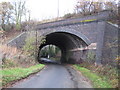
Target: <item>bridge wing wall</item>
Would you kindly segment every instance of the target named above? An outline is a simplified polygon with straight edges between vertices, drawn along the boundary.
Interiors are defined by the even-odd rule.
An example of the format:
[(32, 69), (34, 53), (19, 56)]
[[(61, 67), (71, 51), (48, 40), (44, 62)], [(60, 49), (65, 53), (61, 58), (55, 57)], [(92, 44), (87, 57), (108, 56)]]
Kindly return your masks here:
[(112, 25), (108, 23), (106, 23), (104, 34), (104, 38), (102, 50), (102, 64), (104, 65), (108, 64), (114, 66), (116, 66), (118, 61), (118, 60), (115, 59), (118, 57), (118, 41), (119, 37), (118, 36), (118, 32), (120, 31), (120, 27), (119, 29), (117, 26)]
[(27, 34), (28, 33), (24, 32), (22, 33), (8, 42), (7, 45), (19, 48), (21, 48), (25, 45), (25, 41), (27, 36)]

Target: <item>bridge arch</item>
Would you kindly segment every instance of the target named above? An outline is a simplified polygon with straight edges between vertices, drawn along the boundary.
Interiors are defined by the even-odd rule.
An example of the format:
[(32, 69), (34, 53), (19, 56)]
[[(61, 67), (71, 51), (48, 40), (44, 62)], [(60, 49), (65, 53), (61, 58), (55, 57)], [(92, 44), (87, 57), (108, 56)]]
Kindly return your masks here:
[(58, 29), (54, 30), (49, 30), (41, 35), (46, 37), (46, 43), (42, 44), (39, 48), (38, 57), (38, 61), (40, 57), (40, 51), (43, 47), (47, 45), (51, 45), (51, 44), (56, 46), (60, 48), (62, 53), (61, 60), (61, 62), (73, 63), (77, 63), (81, 62), (82, 58), (81, 59), (82, 55), (82, 51), (76, 49), (80, 48), (85, 47), (89, 45), (90, 45), (91, 42), (90, 41), (85, 35), (73, 29)]

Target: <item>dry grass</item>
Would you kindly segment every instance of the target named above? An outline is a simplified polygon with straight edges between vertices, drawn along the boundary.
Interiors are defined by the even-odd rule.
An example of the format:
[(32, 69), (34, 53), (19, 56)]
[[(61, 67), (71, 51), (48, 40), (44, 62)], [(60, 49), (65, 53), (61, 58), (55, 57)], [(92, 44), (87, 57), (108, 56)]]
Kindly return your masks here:
[(13, 57), (19, 54), (20, 54), (20, 50), (19, 50), (15, 47), (11, 47), (6, 45), (2, 45), (1, 43), (0, 47), (0, 51), (1, 55), (0, 56), (2, 57), (0, 57), (2, 60), (2, 67), (5, 68), (16, 67), (17, 65), (15, 61), (14, 62)]
[(35, 58), (34, 57), (29, 55), (29, 54), (24, 53), (24, 51), (20, 50), (19, 51), (16, 47), (12, 47), (5, 45), (0, 45), (0, 53), (1, 51), (0, 55), (1, 53), (0, 58), (2, 59), (1, 62), (2, 60), (2, 65), (3, 69), (6, 68), (21, 67), (29, 67), (33, 65), (37, 64)]
[(60, 21), (58, 20), (63, 20), (63, 18), (61, 17), (58, 18), (57, 16), (57, 18), (47, 19), (44, 20), (39, 22), (39, 24), (47, 23), (51, 22)]
[(16, 48), (17, 47), (11, 47), (6, 45), (2, 45), (1, 43), (0, 48), (0, 52), (4, 55), (8, 57), (12, 57), (16, 55), (21, 52), (21, 51)]

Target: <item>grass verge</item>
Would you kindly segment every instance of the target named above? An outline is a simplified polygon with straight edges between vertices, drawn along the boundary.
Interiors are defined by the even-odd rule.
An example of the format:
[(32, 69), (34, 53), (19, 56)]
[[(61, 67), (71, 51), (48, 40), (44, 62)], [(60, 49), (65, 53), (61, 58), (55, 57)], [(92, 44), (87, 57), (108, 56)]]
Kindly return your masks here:
[(37, 72), (43, 68), (45, 66), (42, 64), (37, 64), (39, 65), (35, 65), (28, 68), (22, 68), (18, 67), (9, 69), (6, 69), (0, 70), (0, 74), (2, 74), (2, 86), (4, 86), (8, 84), (8, 83), (12, 81), (19, 80), (28, 76), (33, 73)]
[(86, 68), (78, 66), (79, 65), (74, 65), (74, 67), (78, 70), (92, 82), (94, 88), (112, 88), (112, 87), (106, 80), (106, 78), (102, 78), (95, 73), (92, 72)]

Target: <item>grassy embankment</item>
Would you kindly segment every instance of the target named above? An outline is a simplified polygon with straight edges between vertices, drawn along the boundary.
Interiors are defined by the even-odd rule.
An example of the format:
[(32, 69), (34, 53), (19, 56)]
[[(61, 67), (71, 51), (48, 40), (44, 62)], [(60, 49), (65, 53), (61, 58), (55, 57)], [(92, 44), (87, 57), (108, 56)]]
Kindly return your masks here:
[(94, 88), (114, 88), (112, 86), (108, 81), (106, 77), (102, 78), (104, 77), (101, 77), (96, 73), (91, 72), (91, 71), (86, 68), (82, 67), (78, 65), (74, 65), (75, 69), (79, 70), (80, 72), (90, 80), (93, 85)]
[(33, 73), (40, 71), (44, 66), (43, 64), (37, 64), (39, 65), (35, 65), (28, 68), (22, 68), (18, 67), (9, 69), (9, 68), (1, 70), (0, 69), (0, 74), (2, 74), (2, 86), (6, 85), (7, 84), (12, 81), (19, 80), (28, 76)]
[[(45, 66), (41, 64), (37, 64), (39, 63), (37, 62), (34, 55), (33, 54), (35, 51), (33, 44), (34, 40), (33, 42), (33, 38), (32, 40), (31, 37), (27, 37), (31, 39), (30, 40), (28, 39), (26, 40), (25, 49), (18, 49), (15, 47), (8, 46), (4, 44), (0, 44), (0, 51), (2, 52), (2, 56), (1, 60), (2, 58), (1, 62), (2, 61), (0, 66), (2, 67), (2, 70), (0, 70), (0, 75), (2, 75), (2, 77), (0, 77), (0, 87), (3, 86), (7, 86), (7, 85), (12, 83), (10, 82), (14, 82), (21, 79), (26, 77), (32, 74), (33, 73), (37, 72), (43, 68)], [(26, 47), (27, 46), (29, 47)]]

